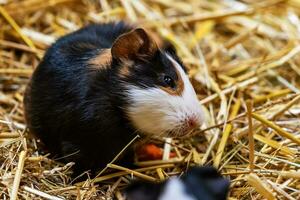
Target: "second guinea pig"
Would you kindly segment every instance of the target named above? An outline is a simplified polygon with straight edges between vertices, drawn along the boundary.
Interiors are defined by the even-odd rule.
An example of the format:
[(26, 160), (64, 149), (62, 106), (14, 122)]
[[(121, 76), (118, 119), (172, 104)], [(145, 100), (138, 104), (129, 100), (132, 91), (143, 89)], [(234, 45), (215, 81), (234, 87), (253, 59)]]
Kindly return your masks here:
[(76, 174), (89, 170), (96, 171), (104, 167), (138, 134), (146, 136), (165, 137), (179, 137), (188, 135), (192, 130), (199, 127), (203, 122), (203, 113), (195, 92), (187, 74), (187, 70), (177, 55), (173, 46), (164, 42), (157, 43), (144, 29), (133, 27), (122, 22), (105, 24), (91, 25), (61, 38), (54, 43), (47, 51), (43, 59), (36, 69), (26, 90), (24, 102), (26, 121), (30, 131), (41, 140), (52, 155), (63, 157), (66, 162), (72, 161), (76, 163), (74, 169)]

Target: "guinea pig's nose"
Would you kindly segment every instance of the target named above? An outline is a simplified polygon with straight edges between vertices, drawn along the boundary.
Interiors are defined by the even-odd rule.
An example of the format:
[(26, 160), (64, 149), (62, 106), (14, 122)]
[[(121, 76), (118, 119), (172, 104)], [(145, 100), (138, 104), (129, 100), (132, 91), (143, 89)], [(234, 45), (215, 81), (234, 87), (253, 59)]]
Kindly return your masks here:
[(200, 124), (199, 119), (198, 121), (196, 117), (189, 117), (186, 119), (186, 123), (189, 130), (194, 129), (200, 126)]

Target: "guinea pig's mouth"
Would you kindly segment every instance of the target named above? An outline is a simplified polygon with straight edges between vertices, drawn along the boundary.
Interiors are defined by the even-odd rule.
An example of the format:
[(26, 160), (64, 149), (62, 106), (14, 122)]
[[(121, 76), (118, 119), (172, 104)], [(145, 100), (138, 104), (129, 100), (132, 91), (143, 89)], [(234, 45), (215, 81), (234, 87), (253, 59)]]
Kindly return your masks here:
[(167, 137), (180, 138), (189, 137), (193, 135), (199, 130), (202, 123), (201, 122), (198, 117), (192, 116), (190, 117), (188, 117), (183, 120), (180, 120), (180, 123), (177, 124), (177, 126), (175, 126), (169, 131), (167, 131), (165, 135), (169, 136)]
[(191, 129), (192, 128), (184, 127), (181, 127), (177, 128), (170, 130), (166, 132), (165, 131), (165, 135), (168, 137), (177, 138), (184, 138), (192, 136), (196, 133), (199, 128), (199, 127)]

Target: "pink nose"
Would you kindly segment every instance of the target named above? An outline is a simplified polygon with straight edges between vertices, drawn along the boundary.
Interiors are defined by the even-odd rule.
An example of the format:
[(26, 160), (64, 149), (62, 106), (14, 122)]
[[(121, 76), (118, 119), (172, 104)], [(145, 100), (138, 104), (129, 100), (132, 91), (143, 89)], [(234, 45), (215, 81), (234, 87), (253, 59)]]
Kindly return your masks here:
[(189, 117), (186, 121), (188, 128), (188, 129), (192, 129), (196, 128), (200, 125), (198, 120), (194, 117)]

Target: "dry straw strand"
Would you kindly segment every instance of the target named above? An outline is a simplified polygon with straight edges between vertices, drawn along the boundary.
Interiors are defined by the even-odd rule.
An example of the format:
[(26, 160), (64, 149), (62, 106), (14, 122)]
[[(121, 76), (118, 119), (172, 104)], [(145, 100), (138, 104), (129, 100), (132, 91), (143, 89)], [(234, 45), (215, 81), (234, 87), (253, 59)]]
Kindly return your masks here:
[(21, 179), (22, 173), (23, 170), (26, 157), (26, 151), (21, 151), (21, 153), (19, 155), (19, 159), (15, 175), (12, 187), (10, 198), (12, 200), (16, 200), (18, 197), (18, 192)]
[(280, 135), (283, 137), (285, 137), (289, 139), (299, 145), (300, 145), (300, 139), (297, 138), (290, 133), (289, 133), (278, 126), (272, 122), (259, 115), (255, 113), (252, 113), (252, 117), (261, 122), (265, 125), (273, 129)]
[(274, 200), (276, 199), (273, 193), (270, 189), (266, 184), (265, 182), (260, 179), (257, 175), (251, 173), (247, 176), (247, 180), (250, 185), (256, 188), (257, 191), (265, 198), (269, 200)]
[(249, 145), (249, 159), (250, 167), (250, 171), (253, 172), (254, 168), (254, 141), (253, 134), (252, 117), (252, 111), (253, 103), (252, 101), (248, 101), (246, 102), (247, 108), (247, 112), (249, 127), (248, 135)]

